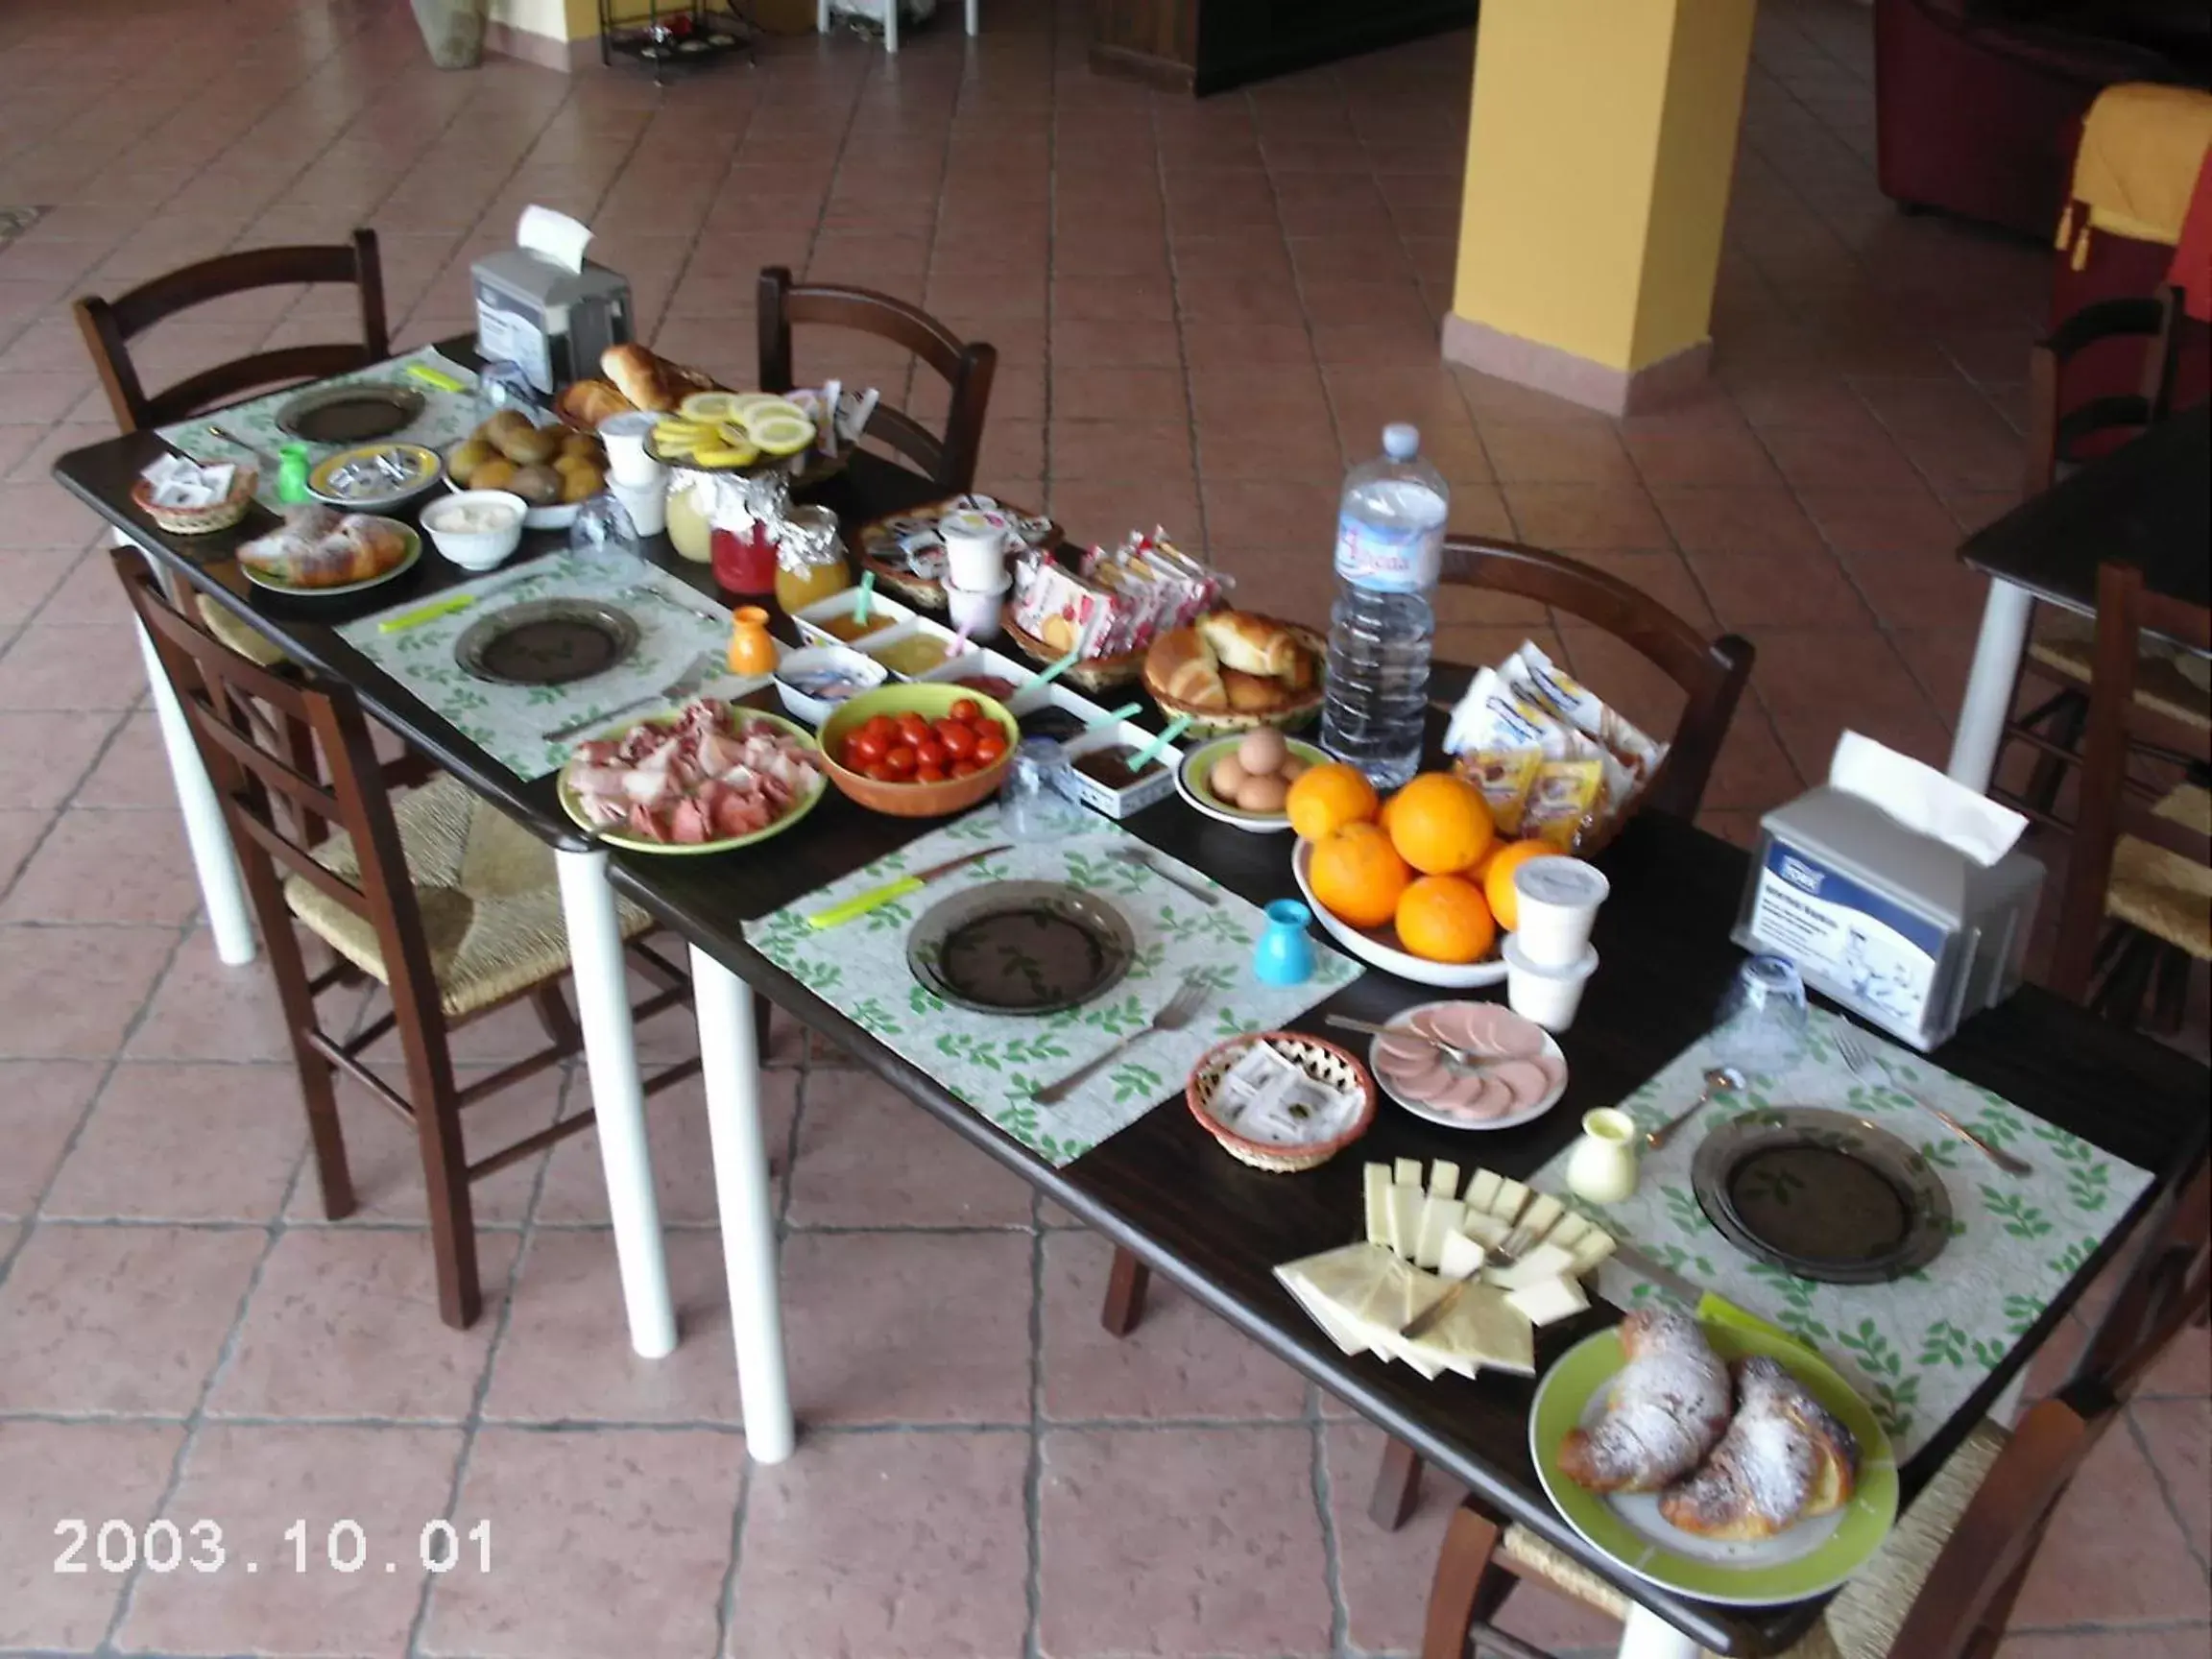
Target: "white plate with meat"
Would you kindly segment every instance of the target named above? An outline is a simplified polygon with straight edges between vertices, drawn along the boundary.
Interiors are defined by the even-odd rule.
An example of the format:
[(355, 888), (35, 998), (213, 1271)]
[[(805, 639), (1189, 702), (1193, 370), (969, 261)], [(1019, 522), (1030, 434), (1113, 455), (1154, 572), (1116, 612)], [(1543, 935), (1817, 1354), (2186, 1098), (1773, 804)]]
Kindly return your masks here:
[(1413, 1115), (1445, 1127), (1482, 1131), (1509, 1129), (1533, 1120), (1553, 1107), (1564, 1094), (1569, 1070), (1558, 1043), (1535, 1024), (1497, 1003), (1449, 999), (1407, 1008), (1386, 1023), (1423, 1033), (1485, 1057), (1480, 1070), (1470, 1073), (1448, 1067), (1436, 1049), (1414, 1035), (1401, 1041), (1379, 1035), (1370, 1042), (1369, 1065), (1384, 1094)]
[(673, 714), (656, 715), (579, 744), (560, 774), (558, 795), (565, 812), (602, 842), (630, 851), (666, 854), (709, 854), (747, 846), (781, 832), (805, 816), (822, 800), (827, 785), (816, 742), (802, 727), (776, 714), (702, 697)]

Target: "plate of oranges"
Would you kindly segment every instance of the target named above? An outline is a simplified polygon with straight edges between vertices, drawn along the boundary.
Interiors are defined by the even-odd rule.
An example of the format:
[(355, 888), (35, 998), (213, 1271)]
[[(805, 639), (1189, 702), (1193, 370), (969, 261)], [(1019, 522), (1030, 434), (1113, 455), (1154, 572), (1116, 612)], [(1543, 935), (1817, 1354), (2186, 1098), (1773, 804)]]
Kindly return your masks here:
[(1529, 859), (1557, 854), (1549, 842), (1501, 838), (1479, 788), (1454, 772), (1421, 773), (1385, 799), (1356, 767), (1331, 760), (1305, 770), (1289, 786), (1285, 808), (1298, 839), (1293, 851), (1293, 874), (1309, 904), (1332, 937), (1355, 955), (1406, 979), (1445, 989), (1467, 989), (1501, 983), (1507, 974), (1498, 942), (1517, 922), (1513, 873)]

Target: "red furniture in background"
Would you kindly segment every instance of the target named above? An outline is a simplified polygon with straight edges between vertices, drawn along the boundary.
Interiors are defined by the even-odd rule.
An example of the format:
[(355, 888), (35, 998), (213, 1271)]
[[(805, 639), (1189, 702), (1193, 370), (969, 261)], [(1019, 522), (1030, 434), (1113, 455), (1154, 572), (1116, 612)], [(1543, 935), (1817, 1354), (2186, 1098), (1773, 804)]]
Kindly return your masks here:
[(2212, 8), (2203, 0), (1875, 0), (1879, 182), (1885, 193), (1905, 206), (1937, 208), (2047, 239), (2055, 233), (2064, 201), (2079, 122), (2103, 87), (2128, 80), (2212, 86)]

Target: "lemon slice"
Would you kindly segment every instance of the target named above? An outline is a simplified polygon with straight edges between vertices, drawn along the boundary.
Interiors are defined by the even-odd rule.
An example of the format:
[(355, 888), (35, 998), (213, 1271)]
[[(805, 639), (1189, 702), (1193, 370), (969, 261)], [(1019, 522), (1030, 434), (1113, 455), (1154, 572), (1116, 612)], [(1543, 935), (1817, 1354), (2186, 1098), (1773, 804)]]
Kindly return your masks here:
[(735, 469), (751, 465), (758, 459), (759, 451), (749, 445), (743, 448), (720, 447), (697, 450), (688, 458), (698, 467), (710, 469)]
[(752, 399), (737, 417), (749, 428), (765, 420), (786, 419), (810, 421), (811, 418), (800, 405), (785, 398), (764, 395), (753, 395)]
[(815, 425), (801, 415), (756, 416), (747, 421), (747, 430), (760, 450), (772, 456), (789, 456), (806, 448), (815, 439)]
[(757, 396), (714, 390), (695, 393), (683, 399), (678, 412), (685, 420), (713, 425), (739, 418), (744, 404)]

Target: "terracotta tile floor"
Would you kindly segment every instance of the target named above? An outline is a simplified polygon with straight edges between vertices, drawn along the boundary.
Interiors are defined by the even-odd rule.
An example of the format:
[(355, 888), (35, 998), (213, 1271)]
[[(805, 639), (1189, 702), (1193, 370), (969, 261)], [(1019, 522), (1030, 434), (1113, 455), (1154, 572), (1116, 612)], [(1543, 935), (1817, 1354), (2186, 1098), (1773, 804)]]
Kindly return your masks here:
[[(1090, 78), (1077, 7), (993, 0), (974, 49), (940, 25), (897, 61), (854, 40), (801, 41), (663, 93), (626, 74), (431, 73), (403, 8), (86, 0), (0, 11), (0, 204), (49, 209), (0, 256), (0, 1652), (688, 1656), (1348, 1655), (1404, 1651), (1414, 1639), (1446, 1495), (1392, 1537), (1359, 1512), (1377, 1436), (1170, 1290), (1129, 1343), (1096, 1331), (1104, 1246), (1050, 1223), (1022, 1187), (785, 1030), (773, 1084), (801, 1455), (746, 1476), (695, 1098), (667, 1100), (655, 1128), (686, 1344), (659, 1365), (628, 1355), (591, 1148), (576, 1142), (485, 1187), (487, 1316), (465, 1336), (437, 1325), (408, 1147), (373, 1115), (351, 1118), (365, 1220), (319, 1225), (291, 1078), (260, 973), (222, 971), (198, 927), (176, 817), (92, 520), (44, 480), (52, 457), (108, 429), (64, 303), (228, 247), (378, 228), (394, 313), (410, 344), (468, 325), (466, 270), (535, 201), (592, 221), (663, 349), (747, 382), (753, 274), (771, 261), (906, 292), (1001, 349), (985, 482), (1096, 539), (1157, 520), (1213, 553), (1273, 609), (1318, 617), (1337, 475), (1389, 419), (1414, 418), (1454, 483), (1457, 523), (1575, 549), (1763, 651), (1710, 803), (1723, 833), (1799, 787), (1846, 720), (1940, 759), (1981, 597), (1949, 550), (2008, 500), (2046, 252), (1891, 210), (1873, 188), (1866, 12), (1842, 0), (1767, 0), (1717, 313), (1719, 379), (1688, 409), (1620, 422), (1437, 365), (1433, 335), (1453, 276), (1469, 48), (1453, 36), (1192, 106)], [(2082, 1659), (2206, 1651), (2211, 1348), (2200, 1333), (2167, 1365), (2070, 1498), (2006, 1653)], [(56, 1521), (220, 1521), (230, 1559), (220, 1573), (55, 1574)], [(290, 1573), (286, 1527), (358, 1523), (372, 1561), (414, 1562), (425, 1520), (492, 1525), (493, 1572)], [(288, 292), (228, 304), (153, 337), (155, 374), (315, 333), (339, 313)], [(1450, 602), (1446, 650), (1489, 659), (1534, 632), (1624, 702), (1646, 688), (1586, 631), (1463, 597)], [(1532, 1593), (1514, 1621), (1562, 1651), (1604, 1650), (1601, 1624)], [(561, 1076), (486, 1109), (508, 1130), (580, 1105), (581, 1082)], [(899, 364), (803, 339), (802, 362), (904, 390)], [(495, 1028), (465, 1040), (475, 1065), (507, 1046)]]

